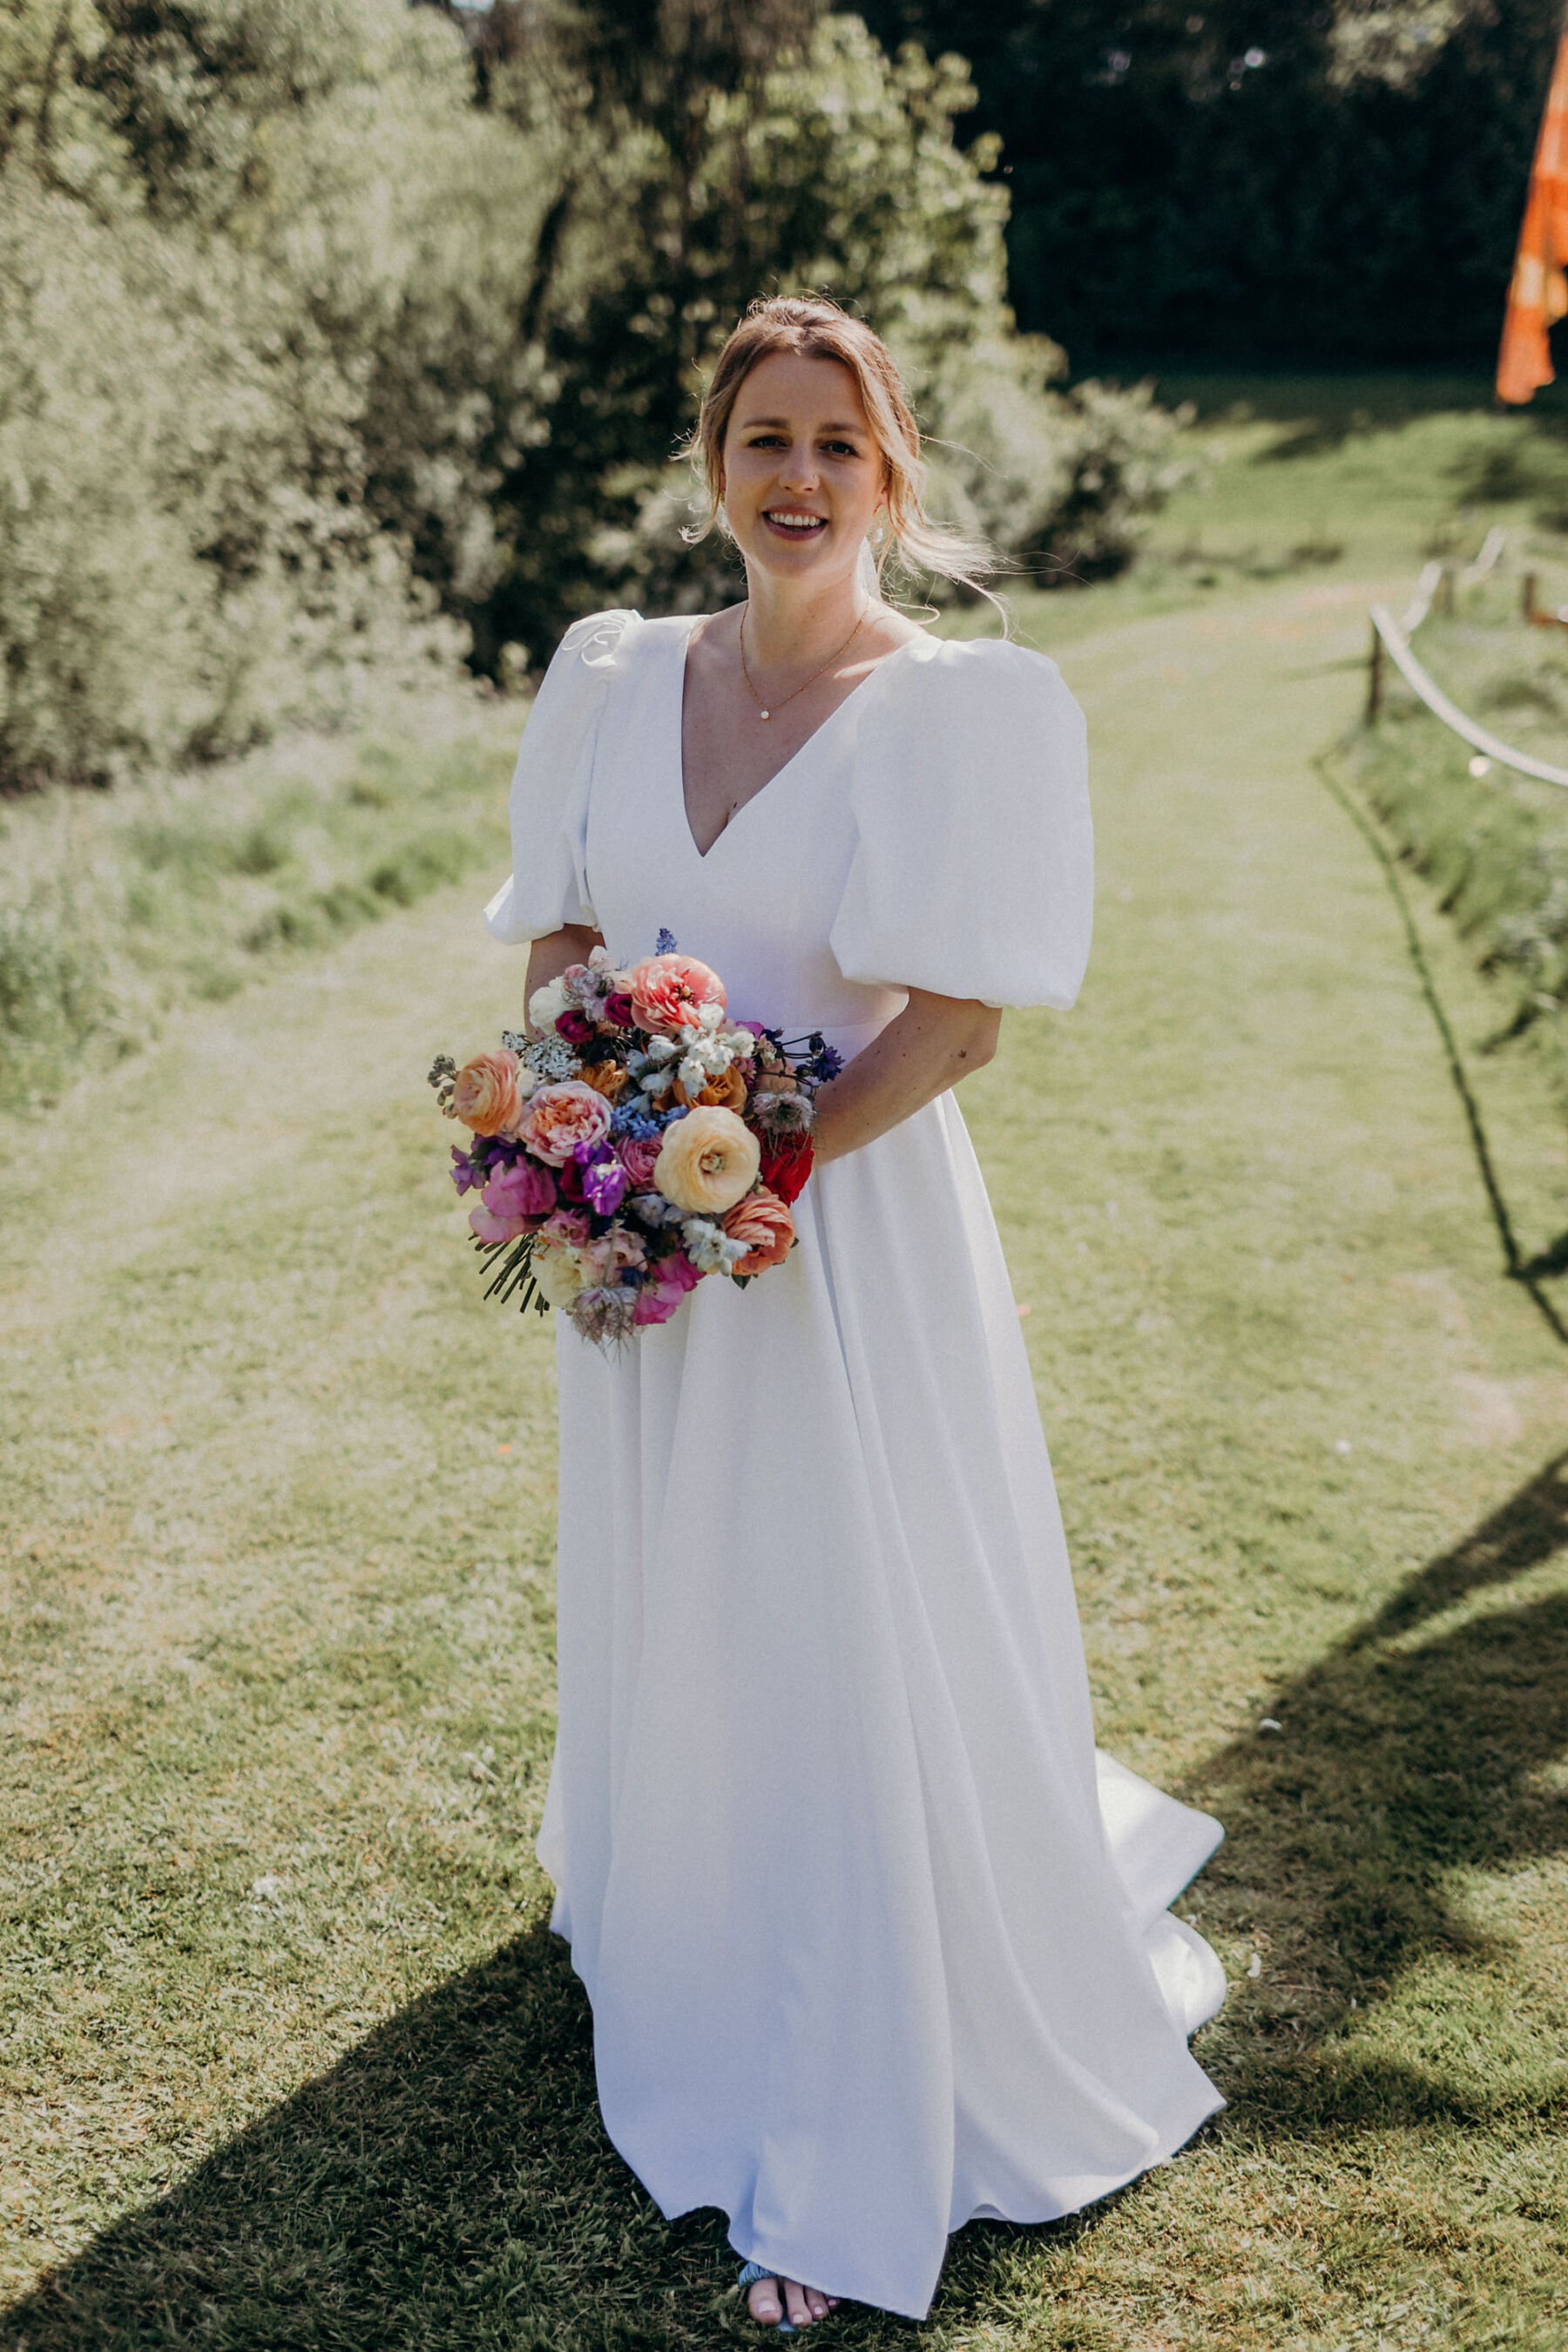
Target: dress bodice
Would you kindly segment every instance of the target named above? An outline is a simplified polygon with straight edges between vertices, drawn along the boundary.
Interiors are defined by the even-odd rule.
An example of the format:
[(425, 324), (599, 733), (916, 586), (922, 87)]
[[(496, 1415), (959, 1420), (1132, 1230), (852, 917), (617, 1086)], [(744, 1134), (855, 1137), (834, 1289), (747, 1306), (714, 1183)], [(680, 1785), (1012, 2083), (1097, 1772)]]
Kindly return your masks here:
[(618, 960), (650, 952), (661, 927), (724, 976), (734, 1014), (795, 1032), (819, 1029), (851, 1051), (899, 1011), (910, 986), (998, 1003), (1071, 1003), (1088, 955), (1093, 889), (1082, 718), (1049, 660), (1009, 643), (913, 639), (886, 657), (733, 818), (705, 856), (699, 854), (686, 814), (680, 748), (685, 660), (693, 618), (610, 614), (580, 622), (563, 643), (530, 719), (512, 792), (514, 875), (486, 912), (499, 937), (527, 940), (571, 921), (593, 925)]

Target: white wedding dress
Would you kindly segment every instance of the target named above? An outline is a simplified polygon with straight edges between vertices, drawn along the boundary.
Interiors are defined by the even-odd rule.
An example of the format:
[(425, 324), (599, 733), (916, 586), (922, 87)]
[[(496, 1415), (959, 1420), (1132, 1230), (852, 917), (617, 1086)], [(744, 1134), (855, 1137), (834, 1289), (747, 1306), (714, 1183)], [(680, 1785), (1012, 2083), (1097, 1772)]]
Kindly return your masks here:
[[(666, 2215), (721, 2207), (739, 2253), (826, 2292), (923, 2317), (952, 2231), (975, 2215), (1037, 2222), (1075, 2210), (1168, 2158), (1222, 2102), (1185, 2041), (1224, 2000), (1224, 1972), (1205, 1944), (1165, 1908), (1219, 1842), (1220, 1828), (1096, 1752), (1079, 1632), (1054, 1487), (1009, 1281), (977, 1162), (952, 1096), (814, 1175), (796, 1205), (799, 1247), (744, 1292), (709, 1278), (671, 1319), (608, 1359), (560, 1320), (559, 1737), (538, 1851), (593, 2009), (598, 2092), (608, 2134)], [(531, 713), (511, 798), (515, 874), (486, 911), (498, 938), (521, 942), (568, 923), (595, 926), (618, 961), (651, 952), (660, 927), (725, 978), (732, 1013), (858, 1051), (900, 1007), (905, 986), (999, 1004), (1068, 1006), (1088, 955), (1092, 857), (1081, 717), (1049, 661), (1009, 644), (914, 640), (882, 662), (700, 857), (684, 814), (680, 719), (689, 621), (606, 613), (569, 632)]]

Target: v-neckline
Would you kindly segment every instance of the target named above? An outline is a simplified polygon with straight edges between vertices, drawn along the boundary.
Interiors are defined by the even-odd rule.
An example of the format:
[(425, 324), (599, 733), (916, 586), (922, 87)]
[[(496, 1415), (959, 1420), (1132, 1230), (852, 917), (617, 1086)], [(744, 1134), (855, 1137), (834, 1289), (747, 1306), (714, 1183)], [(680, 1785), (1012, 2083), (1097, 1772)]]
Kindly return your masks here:
[(908, 638), (883, 656), (802, 741), (794, 751), (734, 812), (704, 851), (698, 846), (687, 802), (684, 761), (684, 712), (688, 656), (697, 625), (703, 615), (694, 615), (679, 642), (679, 661), (676, 673), (678, 690), (675, 700), (675, 772), (681, 821), (689, 844), (699, 863), (706, 865), (749, 809), (773, 791), (841, 715), (910, 646), (929, 641), (922, 635)]

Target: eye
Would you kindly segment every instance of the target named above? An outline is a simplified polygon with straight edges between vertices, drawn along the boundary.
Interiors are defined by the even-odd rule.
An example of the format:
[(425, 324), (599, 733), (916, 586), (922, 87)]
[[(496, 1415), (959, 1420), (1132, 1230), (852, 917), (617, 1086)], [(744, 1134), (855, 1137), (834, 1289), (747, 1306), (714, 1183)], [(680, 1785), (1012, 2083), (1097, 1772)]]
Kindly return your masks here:
[(858, 457), (860, 453), (856, 446), (849, 442), (841, 440), (831, 440), (825, 445), (831, 454), (852, 458)]
[(757, 447), (779, 446), (784, 445), (784, 436), (774, 432), (763, 431), (748, 436), (748, 446)]

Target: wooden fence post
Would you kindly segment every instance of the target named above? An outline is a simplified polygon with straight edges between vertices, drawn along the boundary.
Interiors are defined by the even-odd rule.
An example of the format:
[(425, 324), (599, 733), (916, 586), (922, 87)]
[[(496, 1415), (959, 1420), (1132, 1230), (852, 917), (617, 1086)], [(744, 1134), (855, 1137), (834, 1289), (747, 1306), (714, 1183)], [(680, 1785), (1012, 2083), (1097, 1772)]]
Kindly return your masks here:
[(1384, 646), (1380, 634), (1374, 623), (1372, 629), (1368, 677), (1368, 687), (1364, 723), (1370, 726), (1375, 723), (1381, 713), (1384, 685)]

